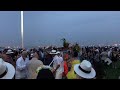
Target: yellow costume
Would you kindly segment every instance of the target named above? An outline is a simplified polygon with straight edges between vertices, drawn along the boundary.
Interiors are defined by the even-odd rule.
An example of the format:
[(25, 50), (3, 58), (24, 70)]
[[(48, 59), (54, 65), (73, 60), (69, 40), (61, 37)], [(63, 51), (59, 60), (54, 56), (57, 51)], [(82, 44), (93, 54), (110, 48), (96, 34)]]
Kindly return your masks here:
[(76, 79), (76, 74), (74, 72), (74, 66), (75, 64), (79, 64), (80, 62), (80, 60), (73, 60), (71, 63), (72, 66), (70, 71), (69, 71), (67, 75), (67, 79)]

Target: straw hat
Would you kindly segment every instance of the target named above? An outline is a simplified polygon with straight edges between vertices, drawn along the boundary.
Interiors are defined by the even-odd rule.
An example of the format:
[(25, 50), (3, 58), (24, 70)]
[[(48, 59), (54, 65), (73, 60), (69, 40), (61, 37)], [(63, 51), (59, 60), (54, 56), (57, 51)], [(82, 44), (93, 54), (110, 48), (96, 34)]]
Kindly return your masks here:
[(88, 79), (94, 78), (96, 76), (96, 72), (95, 71), (92, 67), (91, 63), (89, 61), (85, 60), (83, 60), (80, 64), (76, 64), (74, 67), (74, 71), (77, 72), (75, 73), (81, 77)]
[(14, 51), (13, 53), (11, 49), (9, 49), (6, 53), (6, 54), (10, 54), (14, 53)]
[(57, 51), (57, 54), (60, 54), (60, 51)]
[(56, 50), (53, 50), (49, 53), (52, 54), (58, 54)]
[(13, 78), (15, 74), (15, 69), (13, 65), (9, 63), (5, 62), (4, 62), (2, 58), (0, 58), (0, 79), (13, 79)]

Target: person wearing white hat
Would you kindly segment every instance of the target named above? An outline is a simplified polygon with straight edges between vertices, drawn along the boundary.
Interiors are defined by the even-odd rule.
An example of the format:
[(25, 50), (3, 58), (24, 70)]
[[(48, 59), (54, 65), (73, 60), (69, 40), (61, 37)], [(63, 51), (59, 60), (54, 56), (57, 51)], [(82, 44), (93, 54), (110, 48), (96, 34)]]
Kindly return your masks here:
[(57, 55), (59, 53), (55, 50), (53, 50), (49, 53), (52, 55)]
[(13, 65), (4, 61), (1, 57), (0, 59), (0, 79), (14, 79), (15, 71), (15, 69)]
[(6, 54), (10, 54), (14, 53), (10, 48), (6, 53)]
[(76, 64), (74, 67), (74, 70), (77, 75), (77, 79), (91, 79), (95, 78), (96, 74), (96, 72), (93, 68), (90, 62), (86, 60), (83, 60), (80, 64)]
[(2, 54), (3, 58), (4, 61), (9, 63), (13, 65), (15, 68), (15, 63), (13, 59), (14, 52), (10, 49), (6, 51)]
[(54, 73), (55, 77), (55, 79), (62, 79), (62, 73), (61, 75), (62, 69), (60, 71), (61, 61), (57, 54), (61, 53), (56, 51), (57, 50), (53, 50), (49, 53), (52, 54), (53, 58), (53, 61), (50, 63), (53, 63), (53, 68), (52, 72)]
[(63, 74), (64, 70), (64, 63), (63, 58), (60, 51), (57, 51), (58, 59), (59, 57), (58, 64), (59, 65), (60, 65), (58, 69), (56, 71), (56, 79), (62, 79)]

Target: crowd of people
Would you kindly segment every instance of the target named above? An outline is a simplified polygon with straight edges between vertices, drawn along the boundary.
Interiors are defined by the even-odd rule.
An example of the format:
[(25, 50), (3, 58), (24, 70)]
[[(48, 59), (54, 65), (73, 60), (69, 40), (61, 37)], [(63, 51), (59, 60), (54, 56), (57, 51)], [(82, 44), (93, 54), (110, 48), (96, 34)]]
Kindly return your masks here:
[(105, 75), (104, 66), (109, 66), (111, 65), (114, 69), (118, 68), (116, 66), (117, 61), (119, 61), (120, 59), (120, 49), (119, 47), (111, 46), (102, 46), (104, 47), (96, 46), (89, 46), (91, 47), (85, 46), (87, 47), (72, 48), (74, 47), (64, 48), (55, 48), (55, 47), (47, 49), (45, 48), (38, 48), (40, 49), (33, 48), (28, 50), (26, 49), (20, 49), (6, 48), (0, 51), (0, 79), (103, 79)]

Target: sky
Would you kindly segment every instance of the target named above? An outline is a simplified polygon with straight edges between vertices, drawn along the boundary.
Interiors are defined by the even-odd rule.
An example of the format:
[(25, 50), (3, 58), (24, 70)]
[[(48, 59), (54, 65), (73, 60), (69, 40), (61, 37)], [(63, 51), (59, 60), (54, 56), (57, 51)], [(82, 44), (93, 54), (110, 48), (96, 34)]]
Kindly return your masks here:
[[(59, 39), (66, 38), (66, 39), (68, 42), (73, 43), (77, 42), (82, 45), (104, 44), (107, 44), (120, 43), (120, 29), (120, 11), (24, 11), (24, 45), (27, 47), (31, 46), (35, 46), (42, 45), (40, 46), (52, 45), (62, 46), (62, 41)], [(14, 45), (19, 45), (21, 44), (20, 25), (20, 11), (0, 11), (0, 35), (0, 45), (9, 45), (7, 44)]]
[(6, 46), (4, 47), (9, 46), (16, 46), (20, 45), (21, 41), (20, 32), (20, 12), (18, 11), (0, 11), (0, 46)]

